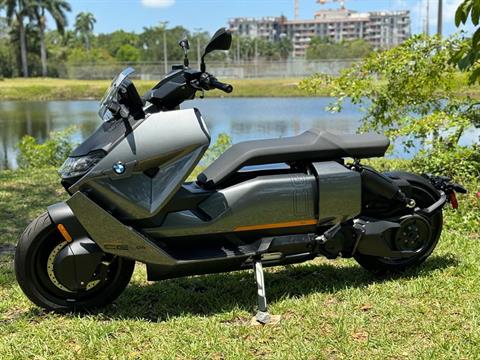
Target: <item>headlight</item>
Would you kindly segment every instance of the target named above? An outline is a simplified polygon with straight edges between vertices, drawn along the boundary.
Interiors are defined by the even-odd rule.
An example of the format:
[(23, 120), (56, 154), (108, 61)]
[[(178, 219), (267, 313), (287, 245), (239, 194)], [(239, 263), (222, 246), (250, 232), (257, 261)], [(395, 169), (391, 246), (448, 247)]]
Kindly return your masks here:
[(69, 178), (81, 176), (91, 169), (95, 165), (106, 155), (103, 151), (96, 151), (81, 157), (68, 157), (61, 167), (58, 172), (62, 178)]

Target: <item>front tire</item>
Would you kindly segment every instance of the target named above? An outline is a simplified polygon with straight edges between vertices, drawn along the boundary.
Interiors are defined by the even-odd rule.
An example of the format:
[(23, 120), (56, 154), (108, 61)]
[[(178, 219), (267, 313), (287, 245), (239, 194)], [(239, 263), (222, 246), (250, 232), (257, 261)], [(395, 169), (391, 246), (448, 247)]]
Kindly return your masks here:
[[(431, 254), (435, 248), (441, 235), (443, 224), (443, 215), (441, 209), (428, 218), (431, 228), (431, 233), (429, 238), (422, 241), (427, 244), (424, 249), (418, 254), (409, 258), (392, 258), (378, 257), (356, 253), (353, 258), (365, 269), (378, 276), (384, 276), (390, 274), (397, 274), (418, 266), (424, 262)], [(425, 208), (434, 203), (439, 197), (438, 191), (425, 179), (417, 175), (405, 172), (391, 172), (389, 176), (405, 179), (410, 183), (412, 192), (412, 197), (415, 201), (418, 207)]]
[(17, 280), (25, 295), (35, 304), (45, 309), (62, 312), (75, 311), (85, 311), (104, 306), (114, 301), (123, 291), (128, 284), (134, 269), (135, 261), (128, 259), (105, 254), (105, 260), (108, 264), (108, 276), (104, 279), (91, 283), (87, 289), (80, 291), (70, 291), (60, 284), (51, 270), (51, 264), (54, 253), (59, 251), (65, 241), (58, 231), (47, 213), (43, 213), (28, 225), (21, 237), (17, 246), (15, 256), (15, 271)]

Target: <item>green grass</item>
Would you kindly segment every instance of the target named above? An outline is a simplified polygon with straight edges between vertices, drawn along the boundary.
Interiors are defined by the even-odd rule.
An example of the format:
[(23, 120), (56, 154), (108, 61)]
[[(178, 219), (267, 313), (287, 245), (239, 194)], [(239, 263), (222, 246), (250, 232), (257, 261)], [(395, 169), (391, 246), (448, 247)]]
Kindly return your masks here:
[[(424, 265), (399, 277), (377, 280), (350, 260), (329, 260), (319, 259), (295, 266), (270, 268), (266, 274), (267, 293), (271, 312), (282, 316), (282, 323), (273, 327), (253, 327), (248, 324), (255, 309), (256, 291), (252, 272), (246, 271), (169, 280), (158, 283), (147, 283), (144, 265), (137, 265), (131, 284), (115, 304), (89, 315), (58, 315), (43, 312), (28, 301), (15, 282), (11, 255), (0, 257), (0, 359), (36, 358), (41, 359), (125, 359), (191, 359), (301, 358), (316, 359), (480, 359), (480, 256), (479, 231), (480, 201), (471, 193), (460, 198), (460, 212), (446, 211), (446, 228), (437, 249)], [(64, 198), (54, 169), (30, 171), (0, 171), (0, 243), (14, 243), (28, 222), (48, 205)], [(480, 191), (479, 182), (468, 185), (471, 190)]]
[[(16, 78), (12, 79), (5, 79), (0, 81), (0, 100), (69, 100), (100, 99), (110, 84), (110, 80), (74, 80), (47, 78)], [(220, 79), (233, 84), (234, 90), (230, 95), (217, 90), (205, 92), (205, 97), (303, 97), (312, 96), (297, 87), (302, 78), (285, 78), (261, 79)], [(459, 73), (452, 84), (458, 97), (469, 96), (475, 99), (480, 99), (480, 89), (476, 86), (467, 86), (467, 75)], [(134, 80), (140, 94), (144, 93), (153, 87), (158, 82), (154, 81)], [(327, 86), (317, 90), (315, 96), (330, 96), (331, 90)]]
[[(65, 100), (88, 99), (100, 99), (110, 83), (110, 81), (104, 80), (74, 80), (43, 78), (32, 78), (26, 79), (17, 78), (13, 79), (6, 79), (0, 82), (0, 100)], [(234, 91), (230, 94), (226, 94), (218, 90), (206, 92), (206, 96), (211, 97), (278, 97), (307, 96), (307, 94), (296, 87), (301, 78), (286, 78), (284, 79), (265, 79), (223, 80), (231, 83), (234, 87)], [(140, 94), (144, 93), (157, 83), (153, 81), (148, 81), (136, 80), (135, 82)], [(327, 95), (327, 89), (324, 94)]]

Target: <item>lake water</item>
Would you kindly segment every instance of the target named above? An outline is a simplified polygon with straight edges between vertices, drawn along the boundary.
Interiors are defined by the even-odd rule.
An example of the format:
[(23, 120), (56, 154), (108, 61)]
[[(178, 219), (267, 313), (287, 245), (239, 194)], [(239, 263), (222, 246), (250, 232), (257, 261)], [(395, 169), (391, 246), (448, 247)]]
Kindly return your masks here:
[[(231, 136), (234, 143), (245, 140), (280, 137), (296, 135), (312, 127), (349, 133), (354, 133), (358, 128), (362, 114), (356, 106), (347, 103), (342, 112), (337, 114), (328, 113), (324, 108), (333, 100), (330, 98), (318, 97), (314, 98), (257, 98), (199, 99), (185, 102), (183, 108), (195, 107), (199, 108), (215, 140), (219, 133), (225, 132)], [(22, 136), (29, 134), (43, 142), (50, 131), (63, 129), (71, 125), (78, 125), (78, 130), (72, 139), (77, 143), (92, 133), (101, 122), (97, 115), (98, 101), (62, 101), (28, 102), (6, 101), (0, 103), (0, 168), (16, 168), (16, 145)], [(462, 145), (478, 140), (480, 129), (473, 129), (465, 134), (461, 141)], [(413, 153), (405, 153), (401, 146), (397, 146), (395, 152), (388, 156), (410, 158)]]

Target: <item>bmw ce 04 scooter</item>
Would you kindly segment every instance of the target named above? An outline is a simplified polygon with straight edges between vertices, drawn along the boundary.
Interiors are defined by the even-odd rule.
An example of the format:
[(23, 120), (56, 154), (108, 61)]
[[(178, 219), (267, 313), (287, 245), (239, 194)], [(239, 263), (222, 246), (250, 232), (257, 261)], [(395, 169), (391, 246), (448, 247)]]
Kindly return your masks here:
[(200, 71), (188, 67), (188, 40), (179, 42), (185, 53), (184, 63), (177, 66), (141, 98), (129, 76), (134, 70), (127, 69), (117, 76), (101, 102), (99, 114), (104, 121), (94, 133), (72, 152), (59, 171), (66, 191), (71, 195), (68, 200), (52, 205), (26, 228), (16, 248), (15, 267), (18, 283), (31, 301), (46, 309), (58, 311), (86, 310), (111, 303), (129, 283), (136, 261), (146, 263), (148, 281), (253, 268), (258, 287), (258, 321), (268, 322), (262, 267), (300, 263), (321, 255), (331, 259), (338, 257), (355, 258), (361, 266), (375, 273), (399, 272), (422, 263), (433, 252), (442, 231), (442, 209), (446, 202), (455, 200), (455, 192), (463, 192), (464, 188), (443, 177), (421, 176), (405, 172), (379, 173), (372, 168), (361, 164), (360, 159), (383, 156), (389, 144), (387, 137), (375, 134), (340, 134), (312, 129), (293, 137), (243, 142), (233, 145), (191, 182), (185, 182), (210, 144), (210, 133), (198, 109), (178, 109), (183, 101), (194, 98), (196, 93), (216, 89), (229, 93), (234, 89), (206, 72), (205, 55), (215, 50), (227, 50), (231, 43), (231, 33), (221, 28), (209, 42), (202, 57)]

